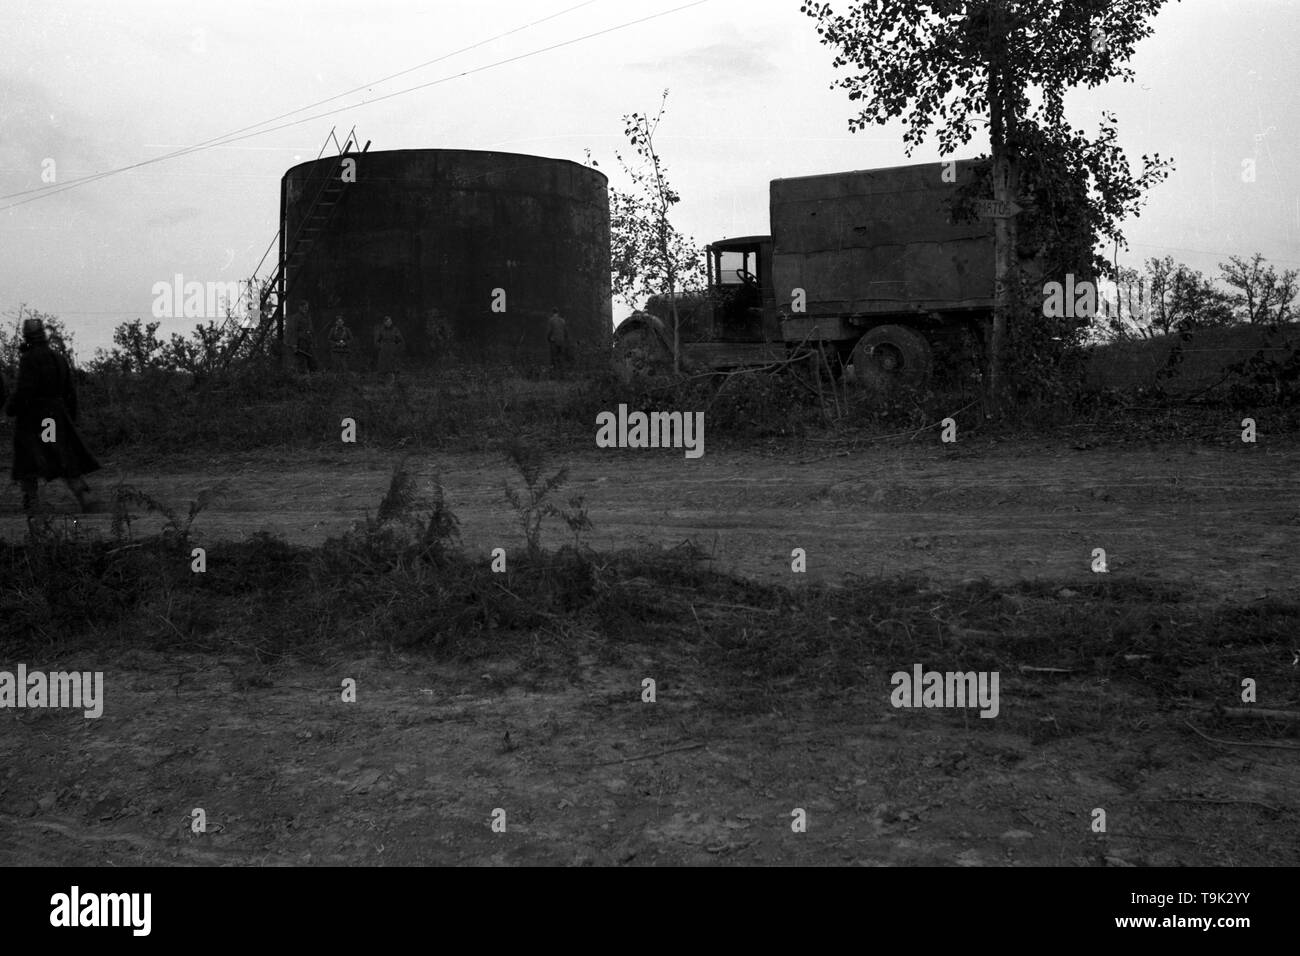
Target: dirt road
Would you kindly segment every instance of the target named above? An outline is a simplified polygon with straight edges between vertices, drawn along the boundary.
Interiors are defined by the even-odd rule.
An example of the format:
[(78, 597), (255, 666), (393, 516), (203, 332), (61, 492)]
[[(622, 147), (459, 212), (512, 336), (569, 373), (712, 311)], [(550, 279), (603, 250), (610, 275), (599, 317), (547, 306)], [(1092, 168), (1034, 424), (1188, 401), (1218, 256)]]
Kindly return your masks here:
[[(1150, 707), (1121, 689), (1074, 688), (1070, 705), (1082, 712), (1104, 706), (1111, 727), (1036, 743), (1000, 724), (954, 713), (892, 711), (883, 674), (879, 692), (746, 717), (713, 713), (690, 686), (667, 690), (653, 706), (640, 702), (641, 669), (586, 668), (558, 686), (526, 691), (498, 664), (473, 679), (419, 657), (278, 670), (254, 687), (230, 680), (244, 664), (193, 656), (136, 653), (109, 670), (106, 715), (95, 722), (57, 711), (8, 711), (0, 744), (0, 863), (32, 865), (668, 865), (672, 864), (941, 865), (1296, 865), (1294, 821), (1299, 766), (1293, 754), (1218, 752), (1190, 733), (1153, 727)], [(1063, 701), (1020, 702), (1024, 691), (1008, 688), (1020, 708), (1064, 718)], [(358, 703), (339, 703), (340, 678), (357, 680)], [(1110, 815), (1107, 834), (1090, 830), (1096, 806)], [(806, 812), (807, 832), (791, 830), (796, 809)], [(194, 832), (195, 809), (204, 812), (205, 832)], [(492, 832), (494, 815), (507, 829)]]
[[(1026, 579), (1091, 580), (1094, 548), (1104, 548), (1110, 575), (1191, 584), (1209, 600), (1296, 592), (1300, 585), (1300, 446), (1074, 448), (1066, 440), (1040, 443), (883, 446), (801, 465), (795, 457), (717, 450), (694, 462), (672, 451), (586, 450), (553, 460), (571, 467), (560, 497), (583, 494), (594, 528), (588, 541), (599, 550), (692, 540), (715, 557), (716, 567), (770, 582), (814, 580), (838, 584), (857, 578), (918, 572), (943, 583), (984, 576), (997, 583)], [(304, 545), (341, 532), (380, 502), (397, 454), (360, 450), (322, 455), (297, 454), (273, 465), (263, 457), (191, 460), (150, 465), (122, 460), (95, 476), (102, 497), (121, 479), (181, 510), (203, 489), (225, 479), (229, 495), (197, 518), (194, 529), (210, 538), (240, 538), (263, 529)], [(440, 475), (448, 504), (460, 519), (465, 546), (483, 552), (523, 544), (515, 517), (502, 492), (503, 480), (519, 481), (502, 457), (486, 454), (441, 453), (412, 457), (412, 469), (422, 476)], [(23, 532), (13, 489), (0, 507), (0, 533), (13, 537)], [(70, 513), (76, 508), (65, 488), (49, 485), (50, 506)], [(791, 575), (791, 551), (799, 547), (807, 552), (807, 578)], [(548, 547), (562, 544), (568, 531), (553, 522), (543, 538)], [(108, 531), (106, 515), (80, 519)], [(137, 531), (156, 527), (155, 519), (141, 518)]]
[[(889, 704), (888, 670), (907, 661), (862, 660), (863, 683), (848, 694), (786, 695), (762, 712), (728, 709), (686, 651), (634, 646), (620, 665), (588, 656), (564, 676), (539, 678), (510, 653), (456, 665), (419, 653), (264, 664), (239, 651), (247, 638), (233, 621), (217, 655), (164, 647), (87, 648), (26, 662), (30, 668), (104, 670), (107, 700), (101, 720), (57, 710), (6, 710), (0, 718), (0, 864), (594, 864), (753, 863), (1009, 865), (1296, 864), (1293, 830), (1299, 769), (1292, 744), (1203, 741), (1140, 680), (1024, 675), (1008, 660), (1002, 721), (951, 711), (897, 711)], [(691, 462), (672, 452), (584, 452), (569, 456), (568, 494), (585, 494), (598, 550), (693, 539), (722, 567), (766, 581), (864, 583), (876, 575), (920, 572), (942, 583), (985, 576), (1000, 584), (1033, 577), (1092, 583), (1092, 549), (1104, 547), (1112, 577), (1193, 584), (1193, 594), (1216, 604), (1297, 594), (1298, 448), (1079, 448), (1057, 444), (886, 447), (813, 462), (721, 450)], [(395, 456), (357, 451), (290, 458), (110, 463), (96, 482), (102, 495), (120, 478), (183, 510), (199, 491), (225, 479), (230, 494), (194, 525), (212, 540), (266, 530), (306, 544), (343, 531), (383, 496)], [(442, 454), (413, 460), (421, 475), (439, 474), (470, 550), (520, 546), (520, 536), (500, 487), (510, 470), (496, 455)], [(1283, 647), (1257, 676), (1271, 706), (1293, 707), (1292, 652)], [(24, 527), (12, 496), (3, 501), (2, 533), (16, 537)], [(640, 697), (646, 674), (664, 678), (653, 706)], [(807, 549), (808, 576), (791, 575), (791, 549)], [(340, 702), (341, 680), (357, 681), (357, 703)], [(1110, 814), (1107, 834), (1091, 829), (1097, 807)], [(51, 504), (71, 511), (66, 492), (51, 485)], [(792, 831), (792, 813), (807, 813), (807, 833)], [(194, 832), (195, 809), (204, 811), (207, 832)], [(560, 544), (562, 528), (549, 527), (547, 545)], [(489, 827), (499, 810), (507, 831)]]

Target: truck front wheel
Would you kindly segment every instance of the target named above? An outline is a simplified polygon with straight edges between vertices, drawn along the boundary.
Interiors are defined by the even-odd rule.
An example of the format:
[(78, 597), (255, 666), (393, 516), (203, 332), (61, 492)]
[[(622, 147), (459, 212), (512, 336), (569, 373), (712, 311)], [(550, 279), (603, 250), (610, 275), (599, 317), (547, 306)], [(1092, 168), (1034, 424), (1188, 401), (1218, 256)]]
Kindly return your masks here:
[(883, 391), (899, 387), (923, 387), (933, 371), (933, 357), (930, 345), (921, 334), (904, 326), (884, 325), (869, 330), (856, 344), (851, 356), (852, 380), (859, 385)]
[(624, 378), (635, 372), (650, 374), (672, 368), (673, 360), (671, 348), (665, 341), (665, 332), (660, 321), (653, 316), (645, 315), (640, 322), (626, 321), (615, 331), (614, 340), (615, 366)]

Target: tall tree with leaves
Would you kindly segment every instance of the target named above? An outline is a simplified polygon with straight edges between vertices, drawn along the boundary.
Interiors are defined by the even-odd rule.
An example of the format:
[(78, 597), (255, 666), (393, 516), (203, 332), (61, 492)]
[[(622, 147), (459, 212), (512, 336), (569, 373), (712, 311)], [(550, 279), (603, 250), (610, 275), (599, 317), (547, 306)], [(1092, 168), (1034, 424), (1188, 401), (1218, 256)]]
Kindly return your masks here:
[(681, 292), (702, 287), (702, 251), (671, 224), (670, 213), (681, 197), (668, 181), (667, 172), (654, 140), (666, 109), (667, 89), (656, 115), (633, 113), (624, 116), (624, 133), (640, 162), (628, 162), (620, 152), (615, 154), (632, 186), (626, 191), (610, 187), (612, 290), (619, 297), (634, 304), (656, 294), (665, 295), (672, 316), (674, 369), (680, 371), (680, 320), (677, 301)]
[[(828, 4), (802, 0), (801, 11), (815, 20), (822, 43), (836, 50), (833, 66), (855, 68), (836, 82), (862, 110), (848, 122), (852, 132), (903, 117), (908, 127), (903, 139), (909, 155), (933, 131), (945, 156), (970, 142), (979, 127), (987, 126), (993, 170), (993, 199), (1015, 201), (1025, 160), (1043, 149), (1068, 151), (1070, 164), (1087, 174), (1086, 211), (1106, 238), (1124, 244), (1118, 223), (1139, 210), (1144, 191), (1167, 174), (1168, 163), (1143, 155), (1143, 170), (1136, 178), (1115, 142), (1115, 118), (1106, 115), (1099, 135), (1091, 139), (1069, 125), (1064, 116), (1064, 94), (1073, 87), (1094, 87), (1113, 79), (1130, 82), (1134, 72), (1125, 65), (1138, 42), (1153, 32), (1149, 22), (1167, 0), (864, 0), (840, 15)], [(1018, 268), (1015, 218), (995, 219), (995, 303), (987, 380), (991, 408), (999, 408), (1003, 381), (1003, 350)], [(1095, 256), (1099, 272), (1107, 272), (1103, 257)]]

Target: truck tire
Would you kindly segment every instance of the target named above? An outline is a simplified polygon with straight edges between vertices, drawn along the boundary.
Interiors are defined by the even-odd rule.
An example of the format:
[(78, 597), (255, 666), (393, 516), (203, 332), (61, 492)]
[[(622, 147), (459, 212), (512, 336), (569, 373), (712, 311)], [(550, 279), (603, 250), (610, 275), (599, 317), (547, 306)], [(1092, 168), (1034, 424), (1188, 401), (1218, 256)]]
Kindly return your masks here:
[(621, 374), (627, 375), (632, 373), (651, 374), (673, 367), (671, 349), (665, 347), (662, 330), (650, 327), (646, 323), (626, 323), (615, 333), (615, 360)]
[(895, 325), (884, 325), (870, 329), (858, 342), (852, 352), (851, 364), (853, 371), (852, 381), (859, 386), (885, 391), (900, 387), (923, 387), (928, 381), (933, 369), (933, 354), (929, 343), (921, 334), (907, 327)]

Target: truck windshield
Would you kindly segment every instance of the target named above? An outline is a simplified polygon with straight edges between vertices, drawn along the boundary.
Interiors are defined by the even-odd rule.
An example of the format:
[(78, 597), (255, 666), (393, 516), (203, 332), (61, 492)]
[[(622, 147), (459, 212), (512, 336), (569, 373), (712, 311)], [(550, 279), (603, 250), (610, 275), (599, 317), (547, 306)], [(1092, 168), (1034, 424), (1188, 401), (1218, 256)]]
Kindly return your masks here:
[(724, 250), (716, 253), (716, 274), (720, 285), (739, 285), (742, 280), (738, 272), (739, 269), (754, 275), (757, 271), (756, 264), (757, 255), (753, 252), (729, 251)]

